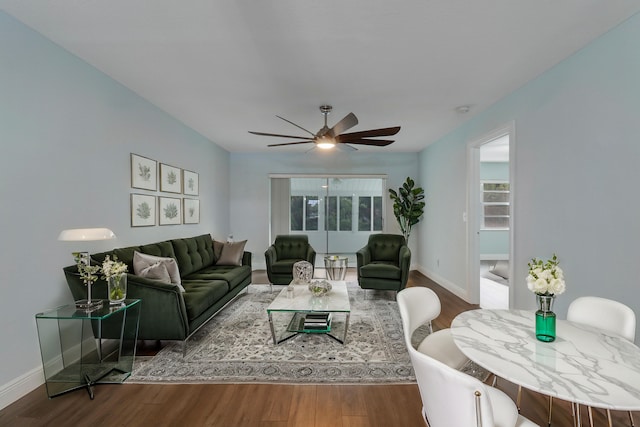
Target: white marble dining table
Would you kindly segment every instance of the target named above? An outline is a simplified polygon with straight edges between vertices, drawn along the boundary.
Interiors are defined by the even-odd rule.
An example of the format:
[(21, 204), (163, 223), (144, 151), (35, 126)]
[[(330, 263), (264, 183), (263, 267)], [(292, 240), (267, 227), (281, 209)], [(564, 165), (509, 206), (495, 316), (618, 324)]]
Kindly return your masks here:
[(556, 341), (546, 343), (535, 338), (535, 315), (533, 311), (515, 310), (496, 310), (478, 309), (461, 313), (452, 321), (451, 330), (455, 343), (466, 356), (495, 375), (539, 393), (588, 406), (613, 410), (640, 411), (640, 348), (622, 337), (590, 326), (564, 320), (557, 320)]

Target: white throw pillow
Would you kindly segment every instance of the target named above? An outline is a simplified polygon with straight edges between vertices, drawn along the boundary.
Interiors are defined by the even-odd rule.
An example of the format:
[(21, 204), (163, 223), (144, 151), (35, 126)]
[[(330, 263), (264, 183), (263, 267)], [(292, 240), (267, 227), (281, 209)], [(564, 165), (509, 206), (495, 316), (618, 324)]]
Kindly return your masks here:
[(168, 257), (159, 257), (135, 251), (134, 253), (133, 260), (134, 274), (151, 279), (160, 280), (166, 283), (176, 284), (182, 293), (185, 290), (181, 283), (180, 273), (175, 259)]

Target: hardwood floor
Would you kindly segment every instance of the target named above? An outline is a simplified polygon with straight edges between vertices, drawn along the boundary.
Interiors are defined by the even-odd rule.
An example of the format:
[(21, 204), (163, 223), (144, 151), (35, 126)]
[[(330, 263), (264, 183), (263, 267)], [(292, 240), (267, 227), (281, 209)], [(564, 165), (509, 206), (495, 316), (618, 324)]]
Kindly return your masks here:
[[(95, 387), (95, 400), (90, 400), (87, 393), (81, 390), (51, 399), (47, 398), (43, 385), (0, 412), (0, 426), (196, 426), (319, 427), (323, 426), (340, 427), (425, 427), (421, 415), (421, 402), (417, 385), (287, 385), (265, 384), (126, 384), (120, 385), (100, 385)], [(458, 313), (477, 307), (466, 303), (417, 272), (411, 272), (409, 286), (425, 286), (433, 289), (442, 301), (442, 314), (433, 324), (436, 329), (447, 327)], [(524, 389), (522, 414), (541, 425), (546, 425), (547, 398)], [(553, 426), (572, 426), (570, 404), (556, 399), (554, 403)], [(497, 385), (515, 399), (516, 386), (500, 379)], [(614, 426), (629, 425), (626, 413), (614, 412)], [(604, 411), (594, 411), (596, 425), (606, 425)], [(265, 272), (254, 272), (254, 283), (267, 283)], [(152, 353), (158, 350), (156, 346), (143, 346), (139, 352)], [(355, 280), (355, 271), (349, 271), (347, 280)], [(583, 425), (587, 425), (586, 411), (583, 407)], [(640, 413), (634, 413), (635, 419), (640, 420)]]

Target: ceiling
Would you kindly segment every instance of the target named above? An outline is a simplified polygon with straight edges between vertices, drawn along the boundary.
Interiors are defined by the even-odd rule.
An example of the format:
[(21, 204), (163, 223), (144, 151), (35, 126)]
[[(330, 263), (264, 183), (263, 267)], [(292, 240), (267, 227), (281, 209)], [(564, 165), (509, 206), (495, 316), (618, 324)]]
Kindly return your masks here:
[[(108, 0), (0, 0), (0, 8), (71, 52), (230, 152), (305, 152), (309, 145), (269, 148), (265, 146), (286, 140), (248, 134), (248, 130), (299, 135), (298, 129), (274, 116), (280, 115), (314, 132), (324, 125), (319, 106), (327, 103), (334, 107), (328, 121), (330, 126), (352, 111), (361, 122), (352, 131), (401, 125), (395, 143), (385, 148), (358, 146), (363, 152), (417, 152), (637, 12), (640, 8), (638, 0), (349, 0)], [(468, 114), (456, 112), (456, 106), (470, 105)]]

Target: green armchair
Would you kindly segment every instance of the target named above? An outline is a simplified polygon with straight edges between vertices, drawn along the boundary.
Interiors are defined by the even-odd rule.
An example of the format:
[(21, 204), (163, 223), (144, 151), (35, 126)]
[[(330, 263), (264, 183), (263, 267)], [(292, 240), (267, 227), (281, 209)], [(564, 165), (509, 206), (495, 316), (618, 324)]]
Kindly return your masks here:
[(265, 255), (267, 274), (271, 284), (282, 285), (288, 285), (293, 279), (293, 265), (299, 261), (307, 261), (314, 266), (316, 252), (309, 243), (307, 235), (278, 235), (273, 244), (266, 250)]
[(373, 234), (369, 236), (368, 244), (357, 252), (357, 274), (360, 287), (366, 289), (399, 291), (405, 288), (408, 278), (411, 259), (411, 253), (402, 235), (388, 234)]

